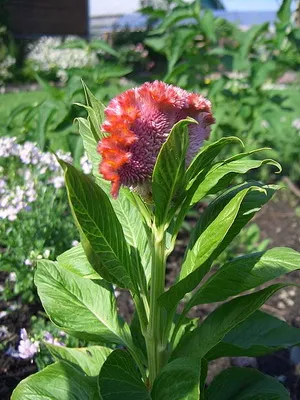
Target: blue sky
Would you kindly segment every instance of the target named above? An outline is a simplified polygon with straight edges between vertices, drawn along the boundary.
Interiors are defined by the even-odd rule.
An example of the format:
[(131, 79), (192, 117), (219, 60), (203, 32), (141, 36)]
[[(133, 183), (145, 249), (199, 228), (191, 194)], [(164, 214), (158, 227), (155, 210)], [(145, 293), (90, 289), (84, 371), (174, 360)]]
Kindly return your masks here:
[(228, 11), (238, 11), (236, 10), (251, 11), (266, 10), (271, 11), (269, 10), (275, 11), (279, 8), (281, 1), (279, 0), (222, 0), (225, 7)]

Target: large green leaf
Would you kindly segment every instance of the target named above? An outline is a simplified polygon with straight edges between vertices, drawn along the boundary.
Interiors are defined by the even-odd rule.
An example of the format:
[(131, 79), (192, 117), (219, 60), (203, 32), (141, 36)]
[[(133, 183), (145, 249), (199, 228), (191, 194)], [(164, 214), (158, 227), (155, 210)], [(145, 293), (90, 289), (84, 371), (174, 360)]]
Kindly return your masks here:
[(35, 276), (35, 283), (37, 287), (39, 296), (46, 311), (53, 322), (60, 328), (74, 336), (88, 340), (104, 343), (117, 343), (130, 346), (131, 342), (131, 337), (129, 328), (118, 316), (116, 302), (113, 292), (103, 283), (99, 281), (97, 283), (87, 279), (81, 278), (60, 267), (57, 263), (46, 260), (40, 260), (37, 269)]
[(108, 357), (106, 361), (103, 365), (100, 372), (99, 379), (100, 394), (103, 400), (151, 400), (150, 395), (140, 376), (135, 364), (129, 353), (122, 350), (114, 350)]
[(111, 352), (113, 351), (109, 348), (98, 346), (92, 346), (84, 348), (70, 348), (62, 346), (55, 346), (49, 343), (45, 343), (48, 349), (54, 358), (58, 361), (64, 361), (88, 376), (97, 377), (97, 381), (102, 366)]
[(168, 214), (170, 211), (171, 202), (180, 187), (182, 190), (183, 178), (184, 178), (186, 153), (188, 144), (188, 124), (197, 122), (188, 117), (174, 125), (166, 141), (163, 145), (157, 158), (153, 173), (152, 180), (153, 199), (155, 204), (155, 215), (156, 225), (160, 226), (168, 222)]
[(201, 364), (199, 360), (191, 358), (179, 358), (172, 361), (163, 368), (155, 380), (153, 386), (151, 393), (151, 398), (154, 400), (199, 400), (200, 390), (200, 366)]
[(187, 251), (178, 282), (174, 285), (166, 292), (160, 296), (159, 301), (166, 309), (174, 309), (179, 301), (183, 298), (185, 294), (191, 291), (197, 286), (208, 271), (212, 263), (216, 258), (227, 246), (259, 209), (264, 204), (268, 201), (273, 194), (274, 190), (268, 187), (251, 186), (250, 184), (245, 184), (230, 190), (213, 201), (202, 215), (191, 236)]
[[(99, 272), (103, 278), (109, 280), (109, 275), (114, 276), (114, 282), (120, 286), (129, 289), (133, 291), (137, 290), (132, 281), (130, 275), (130, 259), (127, 245), (121, 225), (105, 192), (87, 176), (82, 173), (72, 166), (68, 164), (61, 162), (65, 169), (65, 179), (69, 200), (73, 214), (78, 225), (87, 239), (96, 255), (100, 258), (102, 263), (105, 268)], [(109, 273), (105, 274), (105, 269)]]
[(257, 292), (247, 295), (238, 297), (220, 306), (209, 315), (200, 326), (183, 338), (175, 349), (172, 357), (191, 357), (202, 358), (215, 346), (222, 341), (225, 335), (246, 319), (264, 304), (270, 296), (271, 296), (278, 290), (286, 286), (285, 284), (275, 284)]
[(222, 267), (202, 285), (193, 297), (193, 301), (190, 304), (190, 308), (198, 304), (209, 303), (223, 301), (230, 297), (250, 289), (257, 287), (262, 284), (278, 277), (284, 274), (300, 269), (300, 253), (288, 248), (280, 247), (263, 252), (246, 255), (232, 260), (228, 262)]
[(76, 246), (71, 248), (57, 257), (57, 261), (60, 267), (64, 268), (69, 271), (83, 278), (94, 279), (100, 279), (101, 277), (95, 271), (91, 265), (88, 260), (81, 244), (79, 244)]
[(289, 326), (287, 323), (261, 311), (256, 311), (244, 321), (238, 325), (228, 333), (220, 343), (216, 346), (206, 355), (206, 359), (211, 360), (221, 357), (248, 356), (256, 357), (273, 352), (281, 348), (285, 348), (297, 345), (300, 343), (300, 329)]
[(281, 4), (280, 8), (277, 13), (277, 17), (281, 23), (287, 24), (290, 21), (291, 17), (291, 8), (292, 0), (283, 0)]
[(92, 378), (84, 376), (83, 374), (66, 363), (62, 362), (57, 362), (47, 367), (41, 371), (24, 379), (16, 388), (13, 393), (11, 399), (14, 400), (77, 400), (88, 399), (92, 400), (97, 398), (97, 386)]
[(221, 372), (213, 381), (206, 390), (205, 395), (205, 400), (289, 400), (290, 396), (282, 384), (277, 380), (254, 369), (244, 368), (236, 368), (234, 367)]

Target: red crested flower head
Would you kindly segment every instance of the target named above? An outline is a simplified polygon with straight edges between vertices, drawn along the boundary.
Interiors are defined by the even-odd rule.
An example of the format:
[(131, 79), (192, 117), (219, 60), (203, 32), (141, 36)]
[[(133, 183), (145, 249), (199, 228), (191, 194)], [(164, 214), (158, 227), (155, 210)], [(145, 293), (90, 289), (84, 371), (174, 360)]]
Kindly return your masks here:
[(201, 95), (188, 92), (180, 88), (157, 81), (144, 83), (141, 87), (128, 90), (111, 100), (104, 112), (106, 117), (101, 129), (109, 134), (99, 142), (98, 151), (101, 155), (100, 172), (104, 178), (112, 182), (112, 194), (116, 199), (121, 185), (136, 187), (150, 180), (159, 151), (166, 140), (174, 124), (188, 116), (193, 118), (199, 123), (189, 125), (189, 145), (186, 161), (188, 165), (201, 146), (204, 140), (208, 138), (210, 131), (210, 125), (214, 123), (210, 102)]

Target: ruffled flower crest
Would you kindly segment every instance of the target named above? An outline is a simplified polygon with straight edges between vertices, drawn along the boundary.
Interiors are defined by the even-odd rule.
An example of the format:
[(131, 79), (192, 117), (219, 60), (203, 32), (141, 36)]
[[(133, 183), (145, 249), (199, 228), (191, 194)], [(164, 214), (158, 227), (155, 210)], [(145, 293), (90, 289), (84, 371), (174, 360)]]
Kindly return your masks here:
[(98, 151), (102, 157), (99, 169), (104, 178), (112, 182), (112, 188), (111, 192), (114, 198), (117, 197), (121, 185), (136, 187), (150, 180), (158, 153), (175, 123), (189, 116), (197, 120), (198, 124), (192, 124), (189, 128), (189, 147), (186, 160), (188, 164), (198, 151), (204, 140), (208, 138), (210, 131), (210, 125), (214, 123), (214, 119), (212, 115), (210, 102), (201, 95), (188, 92), (180, 88), (157, 81), (144, 83), (141, 87), (128, 90), (115, 98), (111, 101), (105, 111), (106, 118), (101, 128), (109, 135), (99, 142)]

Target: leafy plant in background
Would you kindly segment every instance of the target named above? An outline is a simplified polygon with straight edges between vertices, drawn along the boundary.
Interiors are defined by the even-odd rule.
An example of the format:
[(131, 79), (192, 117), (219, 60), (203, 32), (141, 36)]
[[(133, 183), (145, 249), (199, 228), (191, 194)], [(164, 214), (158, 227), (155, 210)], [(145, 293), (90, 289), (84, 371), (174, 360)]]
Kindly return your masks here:
[[(230, 187), (233, 177), (267, 164), (280, 168), (278, 163), (269, 159), (255, 160), (250, 152), (243, 152), (221, 161), (214, 161), (224, 148), (241, 142), (237, 137), (225, 137), (199, 149), (202, 140), (207, 136), (212, 119), (209, 103), (204, 98), (157, 82), (125, 93), (112, 101), (106, 112), (106, 121), (103, 125), (104, 107), (85, 86), (88, 119), (78, 118), (79, 129), (86, 151), (93, 166), (94, 179), (84, 175), (73, 166), (61, 160), (70, 204), (81, 239), (81, 244), (60, 255), (55, 261), (39, 260), (35, 281), (44, 308), (57, 327), (76, 337), (95, 342), (94, 346), (79, 349), (54, 347), (50, 349), (57, 362), (21, 382), (12, 395), (12, 400), (32, 398), (38, 395), (58, 399), (88, 398), (115, 399), (222, 399), (262, 397), (266, 399), (289, 399), (288, 393), (278, 381), (253, 369), (231, 368), (221, 372), (209, 386), (205, 386), (208, 362), (224, 356), (254, 356), (266, 354), (283, 347), (300, 343), (300, 331), (259, 309), (270, 296), (288, 284), (277, 283), (255, 291), (260, 285), (300, 267), (300, 254), (288, 248), (276, 248), (235, 258), (225, 263), (206, 282), (202, 281), (216, 259), (260, 208), (272, 198), (277, 187), (251, 181)], [(186, 214), (192, 205), (213, 192), (218, 195), (205, 209), (191, 234), (177, 281), (166, 292), (164, 286), (167, 256), (173, 251), (177, 235)], [(113, 285), (129, 290), (135, 305), (135, 313), (130, 327), (118, 314)], [(194, 305), (224, 301), (203, 321), (188, 318), (188, 313)], [(102, 159), (100, 168), (104, 176), (111, 181), (114, 199), (110, 197), (108, 184), (98, 172), (100, 157), (96, 149), (98, 140)], [(180, 315), (176, 312), (178, 304), (188, 293), (189, 297)], [(103, 347), (109, 342), (118, 349)], [(129, 190), (121, 185), (132, 185), (134, 190)], [(168, 134), (161, 137), (161, 132), (168, 128)], [(99, 125), (111, 134), (99, 130)], [(240, 294), (251, 289), (250, 294)]]
[[(292, 21), (291, 0), (284, 0), (278, 12), (274, 31), (268, 23), (253, 26), (245, 31), (223, 19), (214, 17), (211, 10), (201, 10), (198, 0), (188, 4), (178, 1), (170, 2), (169, 9), (155, 9), (148, 7), (141, 11), (151, 18), (155, 18), (160, 22), (150, 33), (145, 41), (147, 46), (165, 56), (167, 63), (167, 72), (164, 68), (159, 75), (169, 83), (176, 84), (188, 90), (204, 90), (214, 103), (224, 105), (216, 110), (217, 125), (212, 136), (212, 141), (228, 135), (236, 135), (244, 141), (246, 150), (252, 150), (258, 147), (272, 147), (274, 158), (281, 157), (284, 172), (298, 182), (300, 157), (296, 150), (299, 146), (299, 133), (290, 127), (298, 116), (295, 106), (300, 100), (299, 91), (286, 88), (280, 88), (273, 84), (287, 71), (298, 71), (299, 59), (299, 29)], [(259, 178), (265, 178), (266, 171), (264, 167), (259, 173)], [(227, 157), (235, 153), (227, 153)], [(296, 161), (291, 164), (291, 159)], [(290, 133), (286, 134), (287, 129)]]
[[(1, 198), (0, 203), (0, 257), (1, 271), (7, 272), (7, 277), (4, 289), (1, 295), (1, 299), (10, 299), (20, 295), (23, 302), (32, 302), (36, 300), (36, 292), (33, 282), (33, 277), (37, 260), (43, 257), (53, 259), (63, 251), (70, 247), (72, 241), (78, 237), (69, 211), (66, 205), (66, 197), (63, 189), (64, 183), (60, 168), (53, 154), (41, 152), (32, 142), (26, 142), (22, 145), (18, 143), (16, 138), (4, 137), (0, 139), (0, 166), (1, 170), (0, 189)], [(65, 160), (72, 161), (70, 155), (59, 152), (60, 156)], [(82, 163), (86, 170), (86, 166)]]

